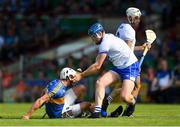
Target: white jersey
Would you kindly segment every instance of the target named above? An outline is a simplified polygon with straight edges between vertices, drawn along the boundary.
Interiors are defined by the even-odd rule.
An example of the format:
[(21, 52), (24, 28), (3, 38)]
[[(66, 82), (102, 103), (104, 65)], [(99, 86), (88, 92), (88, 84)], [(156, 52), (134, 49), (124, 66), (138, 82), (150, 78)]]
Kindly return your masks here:
[(107, 53), (108, 56), (110, 61), (114, 64), (113, 65), (121, 69), (125, 68), (129, 66), (137, 61), (137, 59), (133, 52), (125, 42), (121, 39), (117, 37), (112, 34), (105, 34), (100, 45), (99, 46), (99, 54), (103, 53)]
[(116, 36), (120, 38), (126, 42), (128, 40), (132, 41), (132, 48), (131, 48), (134, 52), (134, 48), (135, 46), (136, 40), (135, 35), (136, 37), (135, 32), (135, 31), (130, 24), (124, 23), (122, 23), (118, 28), (116, 32)]

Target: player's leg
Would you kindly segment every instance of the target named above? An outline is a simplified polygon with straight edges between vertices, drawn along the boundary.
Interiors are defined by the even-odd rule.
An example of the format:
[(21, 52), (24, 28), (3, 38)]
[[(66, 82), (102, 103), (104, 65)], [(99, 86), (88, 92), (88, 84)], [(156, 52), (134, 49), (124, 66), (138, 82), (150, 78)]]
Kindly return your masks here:
[[(133, 96), (132, 93), (134, 86), (134, 81), (129, 79), (124, 79), (123, 82), (122, 87), (119, 91), (120, 93), (120, 97), (121, 97), (123, 101), (127, 103), (127, 105), (134, 105), (136, 101)], [(120, 105), (117, 109), (110, 113), (110, 117), (118, 117), (120, 114), (121, 116), (121, 114), (123, 110), (122, 106)]]
[(84, 97), (86, 93), (86, 87), (83, 85), (79, 85), (77, 86), (72, 88), (73, 90), (73, 91), (77, 97), (78, 101), (83, 101)]
[[(127, 75), (126, 74), (127, 71), (129, 75), (127, 78), (128, 79), (132, 81), (133, 83), (133, 85), (136, 80), (139, 81), (140, 81), (140, 77), (138, 80), (137, 78), (139, 73), (139, 69), (138, 66), (139, 68), (139, 63), (137, 62), (135, 63), (130, 66), (129, 67), (129, 68), (125, 70), (125, 74), (124, 72), (123, 75)], [(130, 115), (134, 112), (135, 104), (127, 104), (126, 109), (124, 111), (122, 116), (132, 116)], [(135, 91), (133, 95), (133, 92), (134, 91), (130, 91), (132, 92), (132, 94), (131, 94), (135, 101), (136, 103), (136, 97), (134, 97), (135, 94), (138, 95), (137, 91), (136, 93)], [(140, 84), (140, 82), (137, 83)], [(134, 90), (134, 86), (133, 89), (132, 90)]]
[[(74, 87), (73, 86), (73, 90), (74, 92), (77, 97), (77, 98), (74, 102), (74, 104), (76, 104), (80, 103), (84, 101), (84, 97), (86, 94), (86, 88), (84, 84), (79, 84), (78, 86)], [(88, 115), (92, 112), (87, 111), (89, 112), (82, 112), (76, 117), (81, 117), (85, 115), (86, 114), (87, 115), (88, 113)]]
[(62, 112), (62, 116), (60, 117), (65, 118), (75, 118), (76, 117), (83, 112), (87, 110), (89, 111), (93, 109), (90, 108), (92, 108), (92, 104), (89, 102), (84, 102), (77, 104), (66, 107), (66, 109)]
[(96, 118), (100, 117), (101, 113), (101, 108), (103, 99), (105, 95), (105, 87), (118, 80), (119, 79), (119, 75), (116, 73), (112, 71), (109, 71), (107, 72), (103, 75), (96, 81), (96, 85), (95, 98), (95, 107), (93, 115), (92, 113), (92, 118)]
[[(141, 83), (140, 76), (139, 74), (136, 80), (135, 85), (135, 86), (133, 90), (132, 94), (134, 97), (136, 101), (137, 99), (137, 97), (141, 87)], [(127, 105), (126, 108), (123, 113), (122, 116), (131, 116), (135, 110), (135, 105)]]
[[(114, 89), (108, 97), (103, 100), (102, 110), (106, 112), (107, 109), (109, 105), (113, 99), (114, 98), (120, 93), (121, 88), (118, 88)], [(137, 97), (141, 87), (141, 83), (140, 76), (139, 74), (136, 80), (135, 85), (135, 86), (133, 90), (132, 94), (137, 101)], [(128, 116), (133, 115), (130, 113), (133, 113), (135, 108), (136, 107), (131, 108), (131, 107), (127, 105), (125, 111), (123, 112), (123, 116), (125, 116), (130, 115)], [(133, 106), (135, 106), (134, 104)]]
[(141, 79), (139, 74), (136, 80), (134, 89), (132, 93), (135, 98), (137, 98), (140, 90), (141, 88)]
[(85, 94), (86, 88), (84, 85), (78, 85), (80, 86), (76, 86), (66, 91), (65, 97), (65, 101), (64, 105), (67, 106), (73, 105), (77, 99), (83, 100), (81, 99), (83, 98)]
[(106, 112), (109, 105), (112, 101), (114, 97), (115, 98), (118, 94), (119, 95), (121, 88), (117, 88), (113, 89), (113, 90), (110, 95), (106, 98), (104, 98), (102, 106), (102, 110)]
[(86, 88), (84, 85), (80, 85), (76, 86), (72, 88), (67, 91), (66, 90), (65, 101), (62, 113), (62, 117), (71, 117), (69, 118), (73, 117), (72, 118), (80, 114), (81, 112), (89, 107), (91, 103), (87, 102), (84, 102), (74, 105), (75, 101), (78, 99), (82, 101), (83, 98), (85, 94)]
[(130, 105), (134, 105), (135, 104), (135, 100), (133, 94), (132, 96), (132, 92), (134, 88), (134, 81), (126, 79), (124, 80), (123, 81), (122, 87), (121, 91), (120, 96), (123, 101)]

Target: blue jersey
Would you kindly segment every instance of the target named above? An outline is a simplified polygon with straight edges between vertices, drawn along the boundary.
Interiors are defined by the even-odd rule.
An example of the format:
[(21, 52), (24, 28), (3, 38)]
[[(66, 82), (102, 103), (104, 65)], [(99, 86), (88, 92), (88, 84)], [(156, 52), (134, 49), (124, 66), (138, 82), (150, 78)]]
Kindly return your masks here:
[(156, 77), (158, 80), (157, 86), (161, 88), (162, 87), (164, 87), (169, 84), (166, 84), (171, 80), (172, 76), (171, 72), (167, 70), (168, 71), (160, 70), (159, 70), (156, 75)]
[(66, 88), (63, 83), (59, 80), (56, 79), (56, 80), (51, 81), (47, 86), (47, 91), (50, 98), (50, 101), (49, 102), (45, 104), (46, 110), (47, 115), (48, 113), (49, 118), (60, 118), (61, 116), (62, 111), (64, 106), (64, 98), (66, 90)]

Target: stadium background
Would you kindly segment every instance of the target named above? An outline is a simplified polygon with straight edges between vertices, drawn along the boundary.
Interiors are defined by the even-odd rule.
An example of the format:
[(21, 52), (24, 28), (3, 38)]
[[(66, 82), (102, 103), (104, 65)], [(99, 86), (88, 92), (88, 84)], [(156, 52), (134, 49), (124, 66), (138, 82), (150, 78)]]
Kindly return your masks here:
[[(46, 86), (47, 82), (55, 78), (57, 78), (59, 70), (63, 67), (67, 66), (75, 69), (79, 68), (86, 69), (95, 59), (97, 49), (87, 36), (88, 27), (93, 23), (97, 21), (103, 24), (107, 32), (115, 33), (116, 30), (119, 24), (125, 20), (125, 12), (128, 7), (133, 6), (137, 7), (143, 12), (142, 21), (137, 31), (137, 45), (142, 44), (145, 40), (144, 29), (152, 29), (157, 33), (157, 38), (151, 49), (148, 53), (143, 64), (142, 71), (142, 81), (143, 85), (138, 99), (139, 103), (180, 103), (180, 23), (179, 0), (113, 0), (113, 2), (108, 0), (26, 0), (0, 0), (0, 103), (31, 102), (38, 98), (41, 94), (41, 90)], [(87, 87), (87, 93), (85, 100), (94, 101), (94, 85), (98, 75), (102, 74), (104, 69), (105, 70), (112, 66), (107, 62), (100, 73), (86, 78), (83, 82)], [(169, 65), (167, 70), (169, 78), (164, 79), (172, 83), (166, 84), (156, 84), (157, 88), (152, 86), (153, 79), (155, 79), (159, 70), (166, 67), (165, 62)], [(109, 93), (114, 85), (106, 89), (106, 92)], [(143, 52), (139, 52), (135, 54), (140, 57)]]

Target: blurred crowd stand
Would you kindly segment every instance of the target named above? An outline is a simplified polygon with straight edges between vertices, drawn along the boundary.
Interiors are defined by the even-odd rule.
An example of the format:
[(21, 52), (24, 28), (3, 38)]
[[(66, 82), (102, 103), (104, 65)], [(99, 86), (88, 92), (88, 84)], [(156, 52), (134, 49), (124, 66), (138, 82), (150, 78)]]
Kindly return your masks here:
[(155, 75), (152, 81), (149, 85), (150, 85), (149, 95), (152, 101), (158, 103), (172, 103), (177, 101), (177, 103), (180, 99), (175, 98), (179, 95), (176, 95), (178, 91), (176, 84), (174, 84), (175, 80), (174, 79), (174, 75), (172, 71), (173, 70), (169, 70), (168, 67), (167, 61), (164, 59), (160, 59), (159, 61), (158, 70)]
[[(78, 59), (69, 54), (64, 63), (59, 63), (57, 59), (49, 60), (33, 59), (33, 55), (63, 44), (68, 40), (76, 39), (81, 37), (87, 35), (88, 24), (98, 19), (107, 26), (113, 26), (116, 24), (105, 24), (105, 18), (118, 18), (122, 20), (125, 18), (126, 9), (131, 6), (136, 6), (143, 12), (142, 21), (140, 27), (136, 29), (138, 46), (145, 41), (144, 29), (153, 29), (157, 34), (157, 38), (151, 49), (148, 53), (143, 64), (142, 71), (142, 80), (143, 86), (139, 96), (141, 102), (170, 103), (180, 103), (180, 32), (180, 7), (179, 0), (138, 0), (134, 1), (130, 0), (114, 0), (113, 2), (108, 0), (28, 0), (0, 0), (0, 82), (0, 102), (4, 97), (4, 102), (11, 102), (15, 101), (20, 102), (29, 102), (34, 100), (41, 95), (40, 91), (45, 88), (46, 84), (51, 80), (58, 77), (59, 69), (65, 66), (71, 67), (75, 69), (80, 68), (84, 71), (95, 59), (95, 53), (88, 54), (84, 54)], [(87, 95), (86, 99), (93, 99), (94, 91), (94, 82), (99, 75), (95, 75), (87, 78), (78, 84), (84, 84), (87, 88)], [(23, 55), (25, 59), (22, 64), (26, 67), (22, 70), (13, 72), (13, 73), (6, 69), (7, 66), (19, 60), (21, 55)], [(107, 63), (103, 68), (104, 69), (110, 68), (111, 64)], [(106, 90), (107, 94), (111, 91), (113, 87), (111, 87)], [(142, 53), (136, 53), (139, 59)], [(102, 70), (99, 74), (103, 74)], [(14, 70), (18, 68), (15, 67)]]

